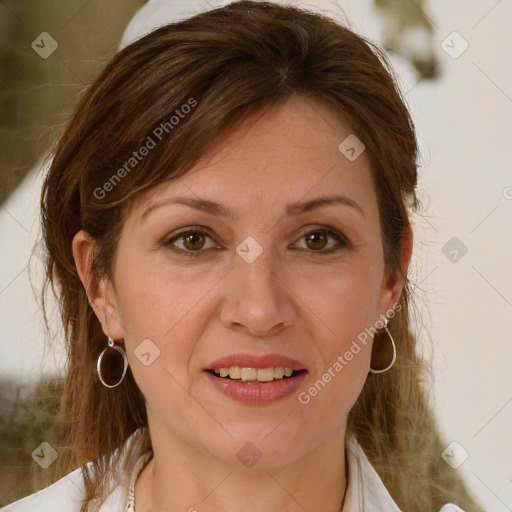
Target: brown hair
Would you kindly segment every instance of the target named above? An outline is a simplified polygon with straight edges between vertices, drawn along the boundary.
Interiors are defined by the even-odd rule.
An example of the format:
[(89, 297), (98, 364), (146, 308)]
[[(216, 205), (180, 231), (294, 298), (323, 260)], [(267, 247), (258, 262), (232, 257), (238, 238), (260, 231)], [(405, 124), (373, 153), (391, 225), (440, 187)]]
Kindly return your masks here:
[[(112, 263), (127, 207), (135, 196), (150, 188), (184, 174), (228, 132), (252, 117), (299, 94), (323, 102), (346, 117), (366, 148), (377, 193), (387, 276), (399, 276), (403, 229), (409, 226), (408, 207), (417, 208), (415, 189), (417, 182), (417, 146), (414, 128), (392, 70), (382, 49), (327, 17), (293, 7), (263, 2), (240, 1), (153, 31), (116, 54), (84, 94), (57, 145), (42, 193), (43, 232), (49, 255), (46, 269), (48, 281), (58, 293), (70, 360), (62, 400), (62, 445), (69, 448), (60, 459), (63, 469), (93, 463), (84, 473), (87, 494), (82, 511), (92, 499), (104, 497), (110, 490), (107, 479), (119, 462), (116, 452), (133, 432), (147, 423), (144, 401), (129, 369), (120, 387), (106, 390), (95, 375), (96, 359), (107, 342), (77, 273), (71, 249), (73, 236), (83, 228), (98, 242), (93, 264), (95, 275), (112, 276)], [(424, 365), (416, 356), (416, 340), (409, 327), (409, 285), (407, 278), (400, 301), (402, 311), (388, 324), (397, 346), (397, 364), (382, 375), (369, 375), (357, 402), (349, 416), (348, 431), (354, 433), (400, 508), (410, 511), (436, 510), (447, 501), (454, 501), (468, 510), (477, 510), (458, 476), (440, 457), (443, 447), (437, 435), (424, 388)], [(155, 130), (166, 126), (165, 136), (144, 158), (126, 167), (134, 152), (147, 143), (149, 136), (156, 142)], [(195, 104), (176, 125), (170, 120), (178, 108)], [(141, 452), (152, 446), (146, 429), (142, 429)]]

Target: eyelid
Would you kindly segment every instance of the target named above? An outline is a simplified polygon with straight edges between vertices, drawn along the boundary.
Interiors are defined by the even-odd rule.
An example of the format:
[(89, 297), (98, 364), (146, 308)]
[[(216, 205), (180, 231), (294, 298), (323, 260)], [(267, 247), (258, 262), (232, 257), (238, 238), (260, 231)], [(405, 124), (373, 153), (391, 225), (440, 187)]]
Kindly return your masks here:
[[(308, 234), (318, 232), (323, 232), (338, 242), (338, 244), (326, 250), (321, 250), (317, 251), (305, 249), (298, 249), (302, 251), (308, 252), (314, 255), (327, 255), (351, 244), (345, 235), (334, 228), (323, 225), (309, 225), (302, 228), (299, 232), (300, 234), (295, 244)], [(163, 245), (168, 248), (172, 245), (172, 243), (190, 233), (200, 234), (209, 238), (215, 243), (214, 237), (210, 234), (209, 229), (203, 226), (187, 226), (171, 236), (164, 238)], [(208, 250), (202, 249), (195, 251), (187, 250), (172, 246), (171, 251), (188, 256), (199, 255)], [(209, 250), (214, 248), (207, 248)]]
[(311, 225), (303, 228), (299, 237), (296, 243), (304, 238), (303, 237), (311, 233), (321, 232), (332, 238), (338, 242), (338, 244), (326, 250), (315, 251), (313, 250), (301, 249), (304, 251), (306, 251), (314, 255), (326, 255), (335, 252), (340, 249), (344, 247), (348, 247), (350, 243), (347, 237), (341, 232), (334, 228), (327, 226), (318, 225), (316, 226), (311, 226)]
[[(168, 246), (172, 244), (172, 242), (188, 234), (192, 233), (197, 234), (201, 234), (206, 236), (213, 240), (215, 238), (210, 234), (209, 229), (203, 226), (189, 226), (177, 232), (174, 232), (170, 235), (165, 237), (163, 241), (163, 246)], [(186, 251), (189, 252), (195, 252), (193, 251)], [(194, 251), (197, 252), (203, 252), (201, 251)]]

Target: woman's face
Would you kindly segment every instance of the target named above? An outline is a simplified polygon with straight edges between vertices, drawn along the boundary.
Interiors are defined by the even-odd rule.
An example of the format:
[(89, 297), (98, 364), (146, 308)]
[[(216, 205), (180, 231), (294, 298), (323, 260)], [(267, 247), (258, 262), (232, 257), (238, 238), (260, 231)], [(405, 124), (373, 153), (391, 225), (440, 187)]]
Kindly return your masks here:
[[(356, 351), (353, 342), (399, 300), (402, 282), (386, 282), (377, 201), (366, 153), (356, 146), (352, 137), (339, 150), (339, 145), (352, 134), (350, 125), (322, 104), (297, 96), (285, 105), (271, 109), (225, 139), (226, 145), (213, 157), (205, 158), (182, 178), (149, 190), (132, 205), (123, 228), (114, 264), (113, 287), (103, 280), (95, 307), (105, 331), (117, 340), (123, 338), (131, 370), (146, 400), (152, 439), (165, 439), (233, 465), (248, 455), (259, 459), (259, 467), (278, 467), (343, 441), (347, 415), (363, 387), (370, 365), (371, 339)], [(302, 370), (297, 377), (279, 379), (281, 369), (261, 371), (259, 376), (272, 382), (250, 383), (213, 376), (212, 368), (230, 367), (289, 367)], [(234, 369), (233, 377), (253, 378), (258, 371)], [(336, 196), (344, 198), (341, 202), (315, 203), (318, 199)], [(309, 391), (320, 378), (315, 391)], [(321, 378), (327, 371), (332, 378)]]

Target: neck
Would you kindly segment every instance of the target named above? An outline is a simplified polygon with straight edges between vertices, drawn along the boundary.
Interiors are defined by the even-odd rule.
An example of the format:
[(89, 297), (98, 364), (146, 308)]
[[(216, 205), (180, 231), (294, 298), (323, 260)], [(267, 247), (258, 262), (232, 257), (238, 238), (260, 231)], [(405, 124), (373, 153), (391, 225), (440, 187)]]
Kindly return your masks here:
[(227, 464), (175, 438), (152, 436), (153, 457), (141, 474), (135, 486), (136, 512), (162, 512), (180, 510), (191, 512), (226, 512), (238, 510), (249, 512), (303, 512), (309, 510), (328, 512), (340, 512), (345, 495), (347, 476), (345, 457), (344, 435), (337, 431), (328, 440), (314, 450), (288, 464), (271, 466), (259, 469)]

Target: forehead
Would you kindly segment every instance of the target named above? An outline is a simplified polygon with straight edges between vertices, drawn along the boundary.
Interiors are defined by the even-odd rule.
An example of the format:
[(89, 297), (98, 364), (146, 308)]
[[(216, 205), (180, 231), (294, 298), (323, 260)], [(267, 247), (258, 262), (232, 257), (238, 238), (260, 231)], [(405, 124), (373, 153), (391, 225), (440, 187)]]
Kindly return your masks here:
[(183, 176), (148, 190), (133, 205), (138, 211), (167, 198), (174, 196), (202, 197), (227, 204), (236, 212), (243, 212), (250, 208), (268, 209), (275, 206), (313, 198), (322, 195), (342, 194), (350, 197), (371, 215), (375, 214), (377, 199), (370, 170), (369, 158), (364, 151), (355, 159), (348, 159), (339, 147), (347, 138), (355, 135), (352, 127), (342, 115), (322, 102), (297, 95), (284, 104), (271, 107), (253, 116), (236, 130), (226, 133), (219, 137), (213, 151), (205, 155)]

